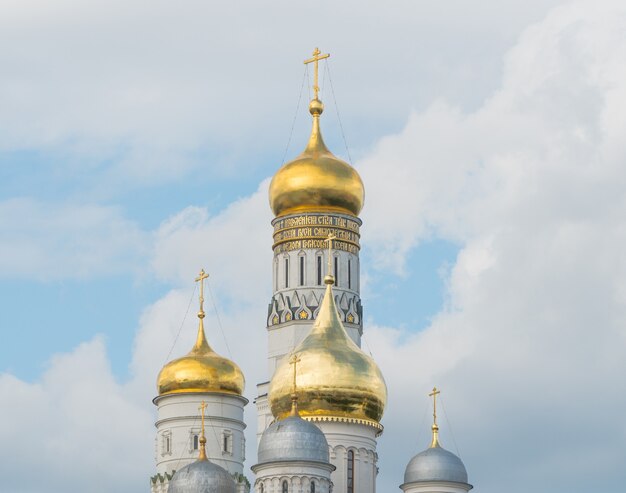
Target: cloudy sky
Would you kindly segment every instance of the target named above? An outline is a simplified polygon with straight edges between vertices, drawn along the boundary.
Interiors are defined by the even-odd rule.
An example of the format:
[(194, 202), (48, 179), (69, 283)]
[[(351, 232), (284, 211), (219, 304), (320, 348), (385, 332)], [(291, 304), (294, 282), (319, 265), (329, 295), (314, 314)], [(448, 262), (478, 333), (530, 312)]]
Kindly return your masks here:
[[(247, 396), (252, 400), (257, 382), (266, 380), (264, 321), (271, 288), (271, 215), (267, 201), (268, 179), (283, 161), (299, 153), (307, 138), (310, 85), (302, 63), (316, 45), (333, 56), (322, 68), (323, 128), (328, 145), (358, 169), (367, 187), (362, 243), (366, 350), (373, 353), (388, 381), (389, 398), (380, 445), (379, 492), (397, 491), (407, 461), (428, 444), (428, 390), (435, 384), (443, 389), (442, 443), (463, 458), (476, 491), (490, 493), (618, 491), (626, 479), (626, 82), (626, 7), (623, 2), (493, 1), (302, 2), (98, 1), (5, 1), (0, 4), (0, 362), (0, 460), (4, 492), (146, 492), (153, 469), (155, 376), (166, 361), (187, 351), (193, 338), (193, 279), (201, 266), (210, 272), (209, 338), (217, 350), (239, 362), (247, 376)], [(254, 457), (255, 408), (251, 403), (247, 409), (250, 467)]]

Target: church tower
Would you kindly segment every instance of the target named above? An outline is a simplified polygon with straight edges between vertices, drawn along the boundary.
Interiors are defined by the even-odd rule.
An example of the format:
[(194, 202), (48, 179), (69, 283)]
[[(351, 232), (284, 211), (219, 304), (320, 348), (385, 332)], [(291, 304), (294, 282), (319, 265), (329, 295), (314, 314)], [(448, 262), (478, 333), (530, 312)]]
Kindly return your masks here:
[[(209, 345), (204, 332), (203, 284), (208, 275), (202, 270), (196, 280), (200, 285), (200, 307), (198, 313), (198, 332), (196, 342), (188, 354), (166, 364), (159, 373), (157, 381), (158, 395), (153, 401), (157, 408), (155, 456), (157, 464), (157, 473), (151, 480), (151, 493), (166, 493), (176, 471), (180, 470), (195, 463), (200, 451), (200, 457), (210, 461), (211, 467), (227, 471), (237, 481), (236, 493), (246, 493), (249, 489), (243, 474), (245, 442), (244, 437), (244, 407), (249, 400), (242, 396), (245, 383), (243, 373), (235, 363), (217, 354)], [(204, 436), (205, 415), (210, 429), (208, 436)], [(197, 467), (210, 467), (203, 464)]]
[(376, 440), (383, 430), (380, 423), (387, 397), (385, 382), (375, 362), (360, 349), (362, 330), (362, 309), (360, 297), (359, 232), (362, 223), (358, 216), (364, 204), (364, 188), (360, 176), (349, 164), (334, 156), (326, 146), (321, 134), (320, 120), (324, 107), (319, 98), (318, 62), (330, 55), (322, 55), (317, 48), (312, 58), (304, 62), (314, 64), (314, 97), (308, 106), (312, 119), (312, 131), (306, 148), (298, 157), (282, 166), (272, 179), (269, 192), (270, 205), (274, 213), (273, 228), (273, 295), (269, 306), (267, 322), (268, 340), (268, 370), (272, 380), (258, 385), (257, 409), (259, 438), (275, 418), (283, 419), (290, 409), (290, 397), (288, 356), (297, 353), (303, 362), (298, 368), (300, 416), (313, 422), (324, 432), (330, 448), (330, 460), (336, 469), (332, 474), (334, 493), (374, 493), (377, 470)]

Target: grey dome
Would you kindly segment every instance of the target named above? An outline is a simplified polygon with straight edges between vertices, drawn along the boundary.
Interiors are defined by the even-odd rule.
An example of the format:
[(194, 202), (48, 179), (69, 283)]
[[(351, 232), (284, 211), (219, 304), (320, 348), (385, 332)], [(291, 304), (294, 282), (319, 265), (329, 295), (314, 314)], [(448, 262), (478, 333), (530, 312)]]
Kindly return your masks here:
[(302, 460), (329, 463), (328, 443), (322, 431), (314, 424), (304, 420), (299, 416), (289, 416), (273, 423), (266, 429), (261, 438), (258, 451), (258, 463), (286, 460)]
[(407, 466), (405, 471), (404, 482), (407, 483), (431, 481), (445, 481), (463, 483), (467, 483), (468, 479), (467, 471), (461, 459), (454, 454), (437, 445), (437, 446), (429, 448), (413, 457)]
[(168, 493), (235, 493), (236, 489), (236, 485), (231, 475), (223, 468), (207, 460), (199, 460), (182, 468), (175, 473), (169, 484)]

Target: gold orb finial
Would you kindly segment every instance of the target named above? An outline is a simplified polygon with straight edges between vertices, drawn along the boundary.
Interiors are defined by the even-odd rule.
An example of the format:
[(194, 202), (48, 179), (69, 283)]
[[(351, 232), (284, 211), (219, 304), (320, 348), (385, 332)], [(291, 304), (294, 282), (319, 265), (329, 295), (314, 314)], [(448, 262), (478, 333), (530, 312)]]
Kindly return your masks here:
[(318, 99), (312, 99), (309, 105), (309, 111), (314, 117), (318, 117), (323, 113), (324, 107), (323, 103)]

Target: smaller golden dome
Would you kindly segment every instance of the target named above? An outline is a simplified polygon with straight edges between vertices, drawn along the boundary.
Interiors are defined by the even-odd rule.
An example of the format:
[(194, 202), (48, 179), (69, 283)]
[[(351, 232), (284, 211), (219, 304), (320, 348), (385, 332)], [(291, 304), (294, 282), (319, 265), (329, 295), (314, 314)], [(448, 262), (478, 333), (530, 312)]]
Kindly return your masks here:
[[(334, 281), (333, 276), (325, 276), (326, 292), (315, 323), (310, 333), (293, 351), (299, 361), (297, 368), (297, 382), (298, 409), (301, 416), (306, 417), (322, 416), (379, 422), (383, 414), (387, 398), (386, 384), (379, 368), (373, 359), (362, 351), (349, 337), (339, 317), (335, 303), (332, 288)], [(284, 419), (292, 410), (293, 377), (289, 358), (284, 358), (271, 379), (269, 390), (269, 402), (273, 415), (278, 419)]]
[(364, 205), (364, 187), (360, 176), (352, 166), (332, 154), (323, 141), (319, 121), (323, 108), (322, 102), (316, 98), (311, 101), (309, 110), (313, 117), (313, 126), (310, 138), (306, 148), (300, 156), (282, 166), (274, 176), (271, 182), (269, 192), (270, 206), (276, 216), (309, 211), (331, 211), (357, 216)]
[(208, 392), (227, 393), (242, 395), (245, 384), (243, 373), (235, 363), (217, 354), (209, 345), (205, 336), (201, 320), (197, 340), (193, 348), (187, 355), (172, 361), (165, 365), (159, 374), (157, 384), (159, 395), (188, 392)]
[[(234, 362), (217, 354), (210, 346), (207, 341), (204, 330), (203, 321), (205, 314), (203, 308), (203, 289), (201, 284), (200, 299), (200, 309), (198, 313), (199, 323), (197, 339), (192, 349), (187, 355), (169, 362), (162, 368), (157, 380), (157, 387), (159, 395), (178, 393), (226, 393), (242, 395), (245, 385), (245, 381), (242, 371)], [(200, 276), (197, 280), (203, 281), (207, 276), (202, 270)]]

